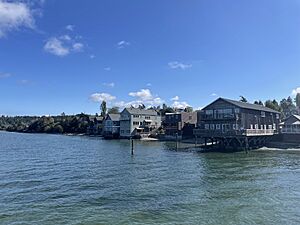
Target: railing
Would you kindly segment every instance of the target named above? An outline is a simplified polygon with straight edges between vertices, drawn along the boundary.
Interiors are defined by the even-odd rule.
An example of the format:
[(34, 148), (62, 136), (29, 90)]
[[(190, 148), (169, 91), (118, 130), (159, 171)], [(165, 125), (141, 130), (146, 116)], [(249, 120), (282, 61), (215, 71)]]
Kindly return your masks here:
[(298, 128), (282, 128), (281, 131), (281, 133), (296, 134), (300, 134), (300, 129)]
[(193, 133), (197, 136), (215, 137), (232, 136), (270, 136), (275, 134), (275, 131), (272, 129), (255, 129), (237, 130), (214, 130), (198, 129), (194, 129)]

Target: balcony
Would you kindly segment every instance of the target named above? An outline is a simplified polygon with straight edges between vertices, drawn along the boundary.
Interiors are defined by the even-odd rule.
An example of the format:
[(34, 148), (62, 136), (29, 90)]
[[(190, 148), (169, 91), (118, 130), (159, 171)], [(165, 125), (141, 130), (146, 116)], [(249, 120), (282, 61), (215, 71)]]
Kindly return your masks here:
[(274, 135), (276, 131), (275, 131), (272, 129), (255, 129), (237, 130), (216, 130), (198, 129), (194, 129), (193, 133), (197, 136), (208, 137), (221, 137), (240, 136), (270, 136)]

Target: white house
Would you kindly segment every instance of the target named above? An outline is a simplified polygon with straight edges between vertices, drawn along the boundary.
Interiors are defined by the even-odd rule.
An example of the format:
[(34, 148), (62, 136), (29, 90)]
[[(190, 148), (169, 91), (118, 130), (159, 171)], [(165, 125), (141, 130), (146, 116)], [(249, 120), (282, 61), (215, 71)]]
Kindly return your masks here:
[(132, 108), (126, 108), (121, 112), (120, 121), (120, 137), (126, 138), (133, 137), (138, 137), (150, 135), (152, 133), (161, 126), (161, 116), (155, 111), (156, 110), (135, 108), (131, 107)]

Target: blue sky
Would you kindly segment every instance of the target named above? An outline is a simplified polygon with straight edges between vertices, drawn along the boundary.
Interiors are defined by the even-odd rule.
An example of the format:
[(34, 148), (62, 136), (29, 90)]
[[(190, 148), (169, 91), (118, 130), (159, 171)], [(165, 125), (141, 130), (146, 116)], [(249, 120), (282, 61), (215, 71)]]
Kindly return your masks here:
[(218, 0), (189, 0), (153, 0), (149, 1), (133, 0), (109, 0), (105, 1), (95, 0), (78, 1), (72, 0), (64, 0), (8, 1), (0, 0), (0, 114), (11, 115), (54, 115), (64, 112), (70, 114), (83, 112), (90, 113), (98, 113), (101, 100), (106, 99), (110, 106), (115, 105), (123, 107), (132, 104), (144, 103), (148, 105), (165, 103), (179, 107), (190, 105), (196, 108), (204, 106), (219, 96), (236, 99), (242, 94), (250, 101), (274, 98), (279, 100), (300, 91), (300, 0), (283, 1), (279, 0)]

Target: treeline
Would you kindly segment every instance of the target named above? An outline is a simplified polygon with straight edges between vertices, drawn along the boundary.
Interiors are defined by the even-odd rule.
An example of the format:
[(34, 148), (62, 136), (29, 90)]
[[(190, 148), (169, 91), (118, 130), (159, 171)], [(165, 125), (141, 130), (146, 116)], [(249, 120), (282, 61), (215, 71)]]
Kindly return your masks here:
[[(289, 116), (294, 114), (299, 115), (300, 113), (300, 93), (298, 93), (294, 99), (291, 97), (283, 98), (279, 103), (276, 99), (264, 101), (266, 102), (264, 104), (261, 100), (255, 101), (254, 100), (254, 104), (256, 104), (264, 106), (280, 112), (281, 112), (282, 116), (282, 118), (285, 118)], [(242, 96), (240, 96), (240, 101), (244, 102), (248, 102), (246, 98)]]
[(0, 130), (3, 130), (15, 132), (38, 133), (61, 133), (59, 134), (66, 133), (86, 133), (89, 126), (93, 126), (94, 121), (90, 117), (92, 116), (81, 113), (77, 115), (69, 115), (67, 116), (63, 114), (59, 116), (45, 116), (41, 117), (21, 116), (14, 117), (0, 116)]

